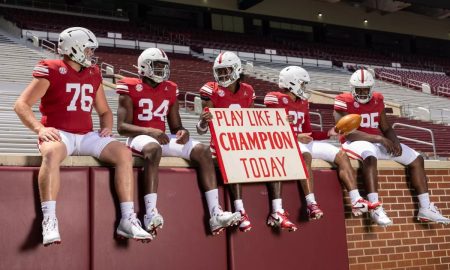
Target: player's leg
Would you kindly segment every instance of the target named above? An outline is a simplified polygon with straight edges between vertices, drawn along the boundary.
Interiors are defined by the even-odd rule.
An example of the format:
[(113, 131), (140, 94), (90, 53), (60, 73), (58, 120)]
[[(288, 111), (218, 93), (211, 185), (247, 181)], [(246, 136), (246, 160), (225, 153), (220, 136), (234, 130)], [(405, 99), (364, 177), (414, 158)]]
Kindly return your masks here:
[(251, 222), (247, 213), (244, 207), (244, 205), (242, 197), (242, 185), (240, 184), (232, 184), (228, 185), (231, 197), (231, 199), (233, 202), (235, 212), (239, 212), (241, 215), (241, 219), (239, 223), (239, 230), (243, 232), (245, 232), (250, 231), (252, 227)]
[(241, 217), (240, 213), (234, 213), (223, 211), (219, 203), (219, 198), (215, 170), (211, 152), (209, 147), (197, 141), (190, 139), (187, 143), (183, 145), (176, 143), (176, 139), (174, 135), (170, 135), (170, 140), (169, 144), (163, 146), (163, 156), (177, 156), (192, 161), (198, 166), (198, 170), (197, 170), (201, 188), (204, 191), (210, 215), (210, 226), (212, 234), (217, 234), (227, 227), (236, 224), (240, 221)]
[(402, 155), (393, 159), (394, 160), (408, 167), (410, 180), (418, 195), (419, 203), (419, 211), (417, 217), (418, 220), (426, 222), (434, 222), (446, 224), (450, 224), (450, 219), (444, 217), (438, 209), (434, 204), (430, 202), (430, 197), (428, 191), (427, 178), (424, 167), (424, 159), (417, 152), (406, 145), (401, 144), (402, 148)]
[(60, 165), (61, 163), (67, 155), (67, 149), (64, 141), (68, 140), (67, 136), (60, 133), (63, 141), (59, 142), (43, 142), (39, 143), (39, 147), (42, 157), (42, 161), (38, 177), (38, 182), (41, 204), (43, 215), (42, 227), (43, 241), (44, 247), (53, 244), (58, 244), (62, 241), (59, 233), (58, 222), (56, 215), (56, 201), (60, 186)]
[(379, 201), (378, 190), (378, 181), (377, 162), (380, 152), (377, 145), (366, 141), (357, 141), (349, 143), (349, 142), (344, 143), (342, 147), (345, 152), (351, 157), (358, 159), (362, 161), (362, 169), (361, 169), (366, 188), (367, 195), (369, 202), (375, 205), (381, 205), (370, 211), (371, 218), (374, 222), (381, 226), (387, 226), (392, 224), (392, 220), (388, 217), (381, 204)]
[(269, 215), (267, 222), (268, 226), (276, 227), (282, 229), (286, 229), (290, 231), (297, 231), (297, 226), (292, 222), (288, 219), (289, 214), (283, 209), (282, 202), (281, 194), (282, 190), (282, 184), (279, 180), (278, 182), (268, 182), (269, 197), (271, 201), (272, 209), (271, 213)]
[(137, 218), (134, 209), (134, 202), (133, 198), (134, 190), (134, 178), (132, 164), (133, 161), (131, 151), (123, 144), (110, 137), (99, 137), (97, 132), (91, 132), (83, 136), (80, 145), (80, 154), (85, 155), (89, 154), (103, 161), (115, 165), (115, 189), (119, 198), (121, 213), (121, 219), (116, 232), (119, 237), (129, 238), (146, 242), (150, 241), (153, 237), (142, 228), (140, 222)]

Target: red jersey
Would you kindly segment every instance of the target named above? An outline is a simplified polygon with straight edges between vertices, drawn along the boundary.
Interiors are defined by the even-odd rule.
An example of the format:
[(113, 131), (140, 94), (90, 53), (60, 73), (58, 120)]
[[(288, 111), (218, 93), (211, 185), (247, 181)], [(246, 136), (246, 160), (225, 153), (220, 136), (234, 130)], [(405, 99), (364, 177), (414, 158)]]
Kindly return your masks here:
[(49, 81), (50, 85), (45, 94), (41, 99), (41, 103), (39, 108), (42, 115), (41, 122), (45, 127), (51, 127), (71, 133), (84, 134), (93, 130), (93, 127), (91, 114), (97, 91), (102, 81), (101, 73), (97, 65), (82, 69), (79, 73), (62, 60), (41, 60), (35, 67), (32, 74), (36, 78), (43, 78)]
[(166, 117), (168, 113), (169, 108), (176, 102), (178, 94), (178, 87), (174, 82), (168, 81), (164, 81), (160, 83), (154, 88), (144, 82), (140, 79), (134, 78), (124, 78), (117, 83), (116, 90), (117, 93), (127, 95), (132, 99), (133, 105), (133, 124), (142, 127), (146, 127), (158, 129), (165, 132)]
[(384, 109), (384, 98), (382, 94), (377, 92), (374, 92), (372, 97), (368, 103), (364, 104), (356, 102), (353, 97), (351, 93), (345, 93), (335, 96), (334, 110), (339, 111), (346, 112), (349, 114), (359, 114), (362, 118), (360, 126), (357, 130), (370, 134), (377, 135), (381, 134), (379, 128), (379, 118), (381, 114)]
[(322, 132), (312, 131), (310, 120), (309, 109), (309, 101), (300, 98), (296, 98), (296, 100), (292, 100), (292, 99), (288, 94), (280, 92), (269, 92), (264, 99), (264, 104), (269, 108), (284, 108), (287, 114), (293, 116), (294, 120), (291, 124), (295, 133), (297, 134), (304, 133), (312, 133), (310, 136), (317, 140), (323, 140), (328, 138), (327, 132)]
[[(211, 100), (215, 108), (228, 108), (232, 109), (245, 108), (251, 108), (254, 100), (256, 98), (254, 90), (252, 86), (248, 84), (244, 83), (239, 83), (239, 88), (234, 94), (226, 88), (218, 85), (216, 82), (209, 82), (200, 88), (200, 93), (202, 100)], [(211, 150), (215, 155), (215, 146), (213, 141), (211, 138), (210, 145)]]
[(200, 95), (203, 100), (211, 100), (214, 105), (214, 108), (250, 108), (255, 98), (255, 93), (253, 87), (248, 84), (244, 83), (240, 83), (239, 89), (234, 94), (226, 88), (220, 86), (215, 82), (207, 82), (200, 90)]

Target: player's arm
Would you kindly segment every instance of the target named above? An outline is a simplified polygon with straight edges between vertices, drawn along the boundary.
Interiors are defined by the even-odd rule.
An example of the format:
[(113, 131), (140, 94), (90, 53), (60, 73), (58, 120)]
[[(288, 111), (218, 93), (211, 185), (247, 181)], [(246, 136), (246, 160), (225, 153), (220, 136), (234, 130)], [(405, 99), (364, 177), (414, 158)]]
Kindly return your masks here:
[(16, 101), (14, 106), (14, 110), (24, 125), (37, 134), (41, 140), (46, 141), (60, 141), (60, 136), (58, 130), (50, 127), (48, 128), (44, 127), (36, 118), (32, 110), (32, 106), (37, 103), (37, 101), (43, 97), (47, 91), (51, 83), (47, 79), (41, 78), (34, 78), (31, 82), (25, 89)]
[(101, 83), (97, 91), (95, 99), (94, 107), (98, 115), (99, 115), (100, 127), (99, 135), (102, 137), (112, 136), (113, 120), (113, 115), (111, 110), (107, 102), (104, 90), (102, 85)]
[(385, 146), (389, 153), (395, 156), (400, 156), (402, 151), (400, 143), (398, 138), (396, 134), (388, 120), (384, 108), (380, 115), (379, 122), (379, 127), (385, 138), (389, 139), (392, 144), (392, 145), (387, 142), (384, 142), (383, 145)]
[(177, 143), (182, 144), (184, 144), (188, 142), (189, 138), (189, 134), (188, 130), (183, 127), (182, 124), (181, 118), (179, 112), (179, 103), (177, 99), (176, 99), (172, 106), (169, 107), (168, 118), (168, 123), (171, 134), (176, 134), (177, 142)]
[(202, 100), (202, 112), (200, 116), (200, 119), (196, 126), (197, 132), (198, 134), (202, 135), (208, 132), (208, 124), (211, 120), (212, 118), (212, 114), (209, 112), (207, 112), (203, 109), (208, 108), (214, 108), (213, 102), (210, 100)]
[[(382, 143), (383, 140), (383, 136), (370, 134), (357, 130), (345, 136), (346, 140), (351, 141), (366, 141), (374, 143)], [(335, 119), (335, 123), (336, 123), (343, 117), (348, 114), (347, 112), (335, 110), (333, 114)]]

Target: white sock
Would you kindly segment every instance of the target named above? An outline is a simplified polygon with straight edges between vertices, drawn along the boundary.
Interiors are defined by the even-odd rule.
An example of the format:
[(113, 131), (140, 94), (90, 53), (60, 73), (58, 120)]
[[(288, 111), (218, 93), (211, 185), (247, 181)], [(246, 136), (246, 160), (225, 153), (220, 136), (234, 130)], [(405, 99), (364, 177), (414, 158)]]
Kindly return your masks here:
[(206, 192), (205, 193), (207, 203), (209, 211), (211, 216), (216, 212), (220, 210), (219, 203), (218, 193), (218, 189), (213, 189)]
[(151, 193), (144, 196), (144, 200), (146, 209), (146, 215), (149, 216), (152, 214), (152, 210), (156, 208), (157, 197), (157, 193)]
[(359, 200), (359, 199), (363, 197), (361, 197), (359, 192), (358, 189), (354, 189), (354, 190), (349, 191), (349, 194), (352, 204)]
[(305, 197), (307, 204), (307, 205), (316, 204), (317, 204), (316, 200), (315, 199), (314, 193), (311, 193), (305, 196)]
[(428, 208), (430, 204), (430, 202), (429, 193), (421, 193), (423, 194), (419, 194), (418, 196), (420, 208)]
[(369, 193), (367, 196), (369, 201), (372, 203), (378, 202), (379, 201), (378, 194), (379, 193)]
[(278, 199), (273, 199), (272, 202), (272, 212), (279, 212), (283, 213), (284, 211), (282, 207), (282, 199), (280, 198)]
[(134, 214), (134, 202), (124, 202), (120, 203), (121, 214), (122, 218), (127, 218), (132, 214)]
[(244, 210), (245, 212), (243, 203), (242, 199), (238, 199), (240, 200), (235, 200), (234, 203), (234, 207), (236, 212), (243, 211), (244, 213)]
[(48, 217), (46, 216), (52, 217), (56, 217), (56, 201), (46, 201), (41, 203), (41, 207), (43, 214), (44, 217)]

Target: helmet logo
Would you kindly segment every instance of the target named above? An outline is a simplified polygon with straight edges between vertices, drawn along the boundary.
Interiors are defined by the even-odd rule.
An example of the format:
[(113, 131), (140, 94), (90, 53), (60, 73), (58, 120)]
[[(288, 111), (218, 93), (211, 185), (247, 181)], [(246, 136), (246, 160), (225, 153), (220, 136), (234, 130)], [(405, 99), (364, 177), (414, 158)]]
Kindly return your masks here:
[(59, 69), (59, 73), (63, 75), (67, 74), (67, 70), (66, 67), (60, 67)]
[(143, 90), (143, 85), (141, 84), (137, 84), (136, 87), (136, 91), (140, 92), (141, 91)]
[(282, 100), (282, 101), (284, 104), (288, 104), (288, 98), (287, 97), (283, 97)]
[(221, 97), (225, 96), (225, 92), (221, 89), (218, 91), (218, 95)]

